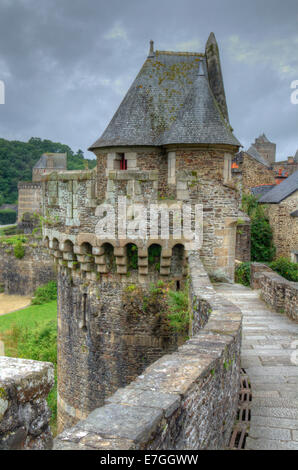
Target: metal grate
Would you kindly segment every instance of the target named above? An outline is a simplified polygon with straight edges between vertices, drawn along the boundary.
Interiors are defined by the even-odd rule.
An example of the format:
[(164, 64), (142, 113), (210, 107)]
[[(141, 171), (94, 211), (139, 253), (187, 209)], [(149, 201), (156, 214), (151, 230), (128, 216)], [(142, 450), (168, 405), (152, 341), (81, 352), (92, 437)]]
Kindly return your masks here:
[(245, 369), (241, 368), (239, 400), (238, 405), (237, 416), (235, 424), (231, 435), (230, 442), (228, 448), (236, 450), (241, 450), (245, 448), (245, 443), (248, 432), (249, 427), (251, 418), (251, 412), (250, 407), (252, 399), (252, 392), (250, 383), (247, 375)]

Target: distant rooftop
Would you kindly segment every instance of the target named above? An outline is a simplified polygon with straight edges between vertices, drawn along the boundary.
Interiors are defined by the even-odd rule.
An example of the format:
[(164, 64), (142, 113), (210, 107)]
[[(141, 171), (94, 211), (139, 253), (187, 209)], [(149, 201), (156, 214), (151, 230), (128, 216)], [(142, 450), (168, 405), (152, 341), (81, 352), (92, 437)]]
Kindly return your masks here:
[(298, 169), (297, 171), (280, 183), (259, 199), (259, 203), (279, 203), (286, 198), (298, 190)]
[(277, 185), (273, 184), (262, 184), (264, 185), (259, 185), (255, 187), (250, 188), (251, 193), (257, 198), (262, 196), (269, 192), (269, 191)]
[(67, 167), (67, 153), (44, 153), (35, 165), (33, 169), (66, 169)]
[(251, 145), (249, 149), (246, 152), (247, 154), (251, 156), (260, 163), (268, 167), (270, 167), (270, 166), (269, 162), (264, 159), (257, 150), (254, 146), (255, 145)]

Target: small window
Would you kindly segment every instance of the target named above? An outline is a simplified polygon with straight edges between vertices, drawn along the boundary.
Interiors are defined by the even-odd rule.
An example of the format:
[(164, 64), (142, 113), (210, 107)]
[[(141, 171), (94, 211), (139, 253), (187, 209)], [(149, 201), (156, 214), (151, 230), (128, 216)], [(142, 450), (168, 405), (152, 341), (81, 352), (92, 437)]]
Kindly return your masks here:
[(127, 170), (127, 160), (125, 158), (125, 154), (123, 153), (119, 154), (118, 153), (120, 164), (120, 170)]

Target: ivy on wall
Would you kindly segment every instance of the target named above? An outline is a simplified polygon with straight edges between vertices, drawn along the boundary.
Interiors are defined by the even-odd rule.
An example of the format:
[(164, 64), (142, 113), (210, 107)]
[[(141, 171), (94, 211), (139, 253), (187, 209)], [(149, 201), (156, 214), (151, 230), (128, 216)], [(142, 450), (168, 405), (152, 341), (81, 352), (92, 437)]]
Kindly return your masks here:
[(251, 261), (268, 262), (272, 261), (276, 253), (276, 249), (273, 243), (273, 233), (267, 216), (266, 215), (264, 206), (259, 204), (257, 199), (252, 195), (248, 195), (244, 194), (242, 200), (242, 210), (248, 214), (251, 220)]

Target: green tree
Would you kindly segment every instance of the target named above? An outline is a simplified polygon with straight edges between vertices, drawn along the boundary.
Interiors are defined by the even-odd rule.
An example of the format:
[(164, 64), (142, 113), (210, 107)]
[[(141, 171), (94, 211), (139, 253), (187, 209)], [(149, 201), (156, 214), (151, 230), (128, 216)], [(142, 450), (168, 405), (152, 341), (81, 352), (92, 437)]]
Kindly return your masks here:
[(257, 199), (252, 195), (244, 195), (242, 199), (242, 209), (248, 214), (251, 219), (251, 260), (256, 261), (265, 262), (272, 261), (275, 255), (276, 249), (273, 243), (273, 235), (271, 226), (270, 226), (268, 218), (266, 214), (264, 206), (259, 204)]
[(85, 160), (83, 150), (78, 150), (76, 154), (69, 146), (48, 140), (43, 140), (37, 137), (32, 137), (27, 142), (15, 141), (11, 141), (4, 139), (0, 139), (0, 186), (1, 190), (0, 197), (0, 204), (7, 203), (13, 204), (17, 202), (18, 196), (18, 191), (17, 186), (19, 181), (31, 181), (32, 175), (32, 169), (43, 153), (49, 152), (52, 153), (67, 153), (69, 170), (84, 170), (87, 162), (90, 169), (94, 168), (96, 164), (96, 159), (92, 160)]

